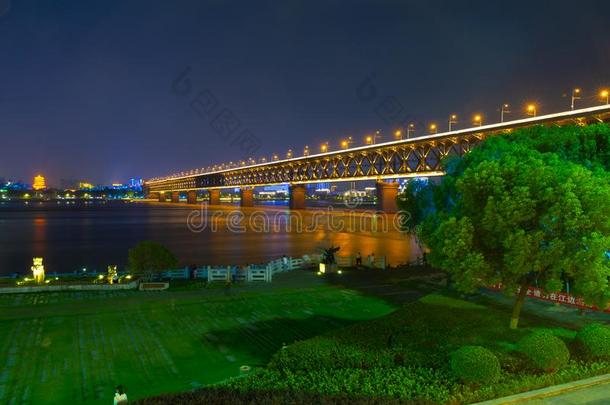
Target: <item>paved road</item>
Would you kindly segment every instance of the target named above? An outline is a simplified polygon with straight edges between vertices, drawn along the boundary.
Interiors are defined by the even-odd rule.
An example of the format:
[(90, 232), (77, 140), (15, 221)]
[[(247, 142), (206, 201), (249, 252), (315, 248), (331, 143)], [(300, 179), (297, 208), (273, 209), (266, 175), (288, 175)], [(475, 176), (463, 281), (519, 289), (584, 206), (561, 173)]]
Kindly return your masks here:
[(562, 395), (540, 399), (525, 401), (522, 403), (530, 405), (610, 405), (610, 383), (565, 393)]

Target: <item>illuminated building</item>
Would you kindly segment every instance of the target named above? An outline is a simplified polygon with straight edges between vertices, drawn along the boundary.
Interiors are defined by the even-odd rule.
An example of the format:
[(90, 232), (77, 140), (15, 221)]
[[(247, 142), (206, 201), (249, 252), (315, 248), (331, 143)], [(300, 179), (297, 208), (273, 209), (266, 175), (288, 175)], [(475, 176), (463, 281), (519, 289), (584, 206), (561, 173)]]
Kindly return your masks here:
[(115, 265), (109, 265), (108, 268), (106, 277), (109, 284), (113, 284), (116, 278), (117, 279), (118, 278), (117, 274), (117, 266)]
[(91, 183), (85, 182), (80, 182), (78, 188), (82, 190), (90, 190), (94, 188), (94, 187)]
[(42, 190), (46, 189), (46, 187), (45, 178), (41, 175), (37, 175), (34, 179), (33, 186), (32, 186), (34, 190)]
[(43, 264), (43, 258), (33, 258), (33, 266), (31, 266), (31, 269), (33, 273), (34, 280), (39, 284), (44, 282), (45, 274), (45, 272)]

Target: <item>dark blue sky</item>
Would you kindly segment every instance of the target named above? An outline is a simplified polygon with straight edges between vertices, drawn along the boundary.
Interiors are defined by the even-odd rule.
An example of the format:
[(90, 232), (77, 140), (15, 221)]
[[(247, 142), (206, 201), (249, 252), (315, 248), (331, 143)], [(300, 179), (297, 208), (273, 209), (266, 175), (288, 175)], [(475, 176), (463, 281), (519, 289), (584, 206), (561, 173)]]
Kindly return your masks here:
[[(504, 102), (512, 103), (515, 118), (526, 101), (538, 101), (541, 113), (567, 108), (570, 99), (563, 96), (579, 85), (588, 97), (610, 82), (610, 1), (530, 1), (526, 2), (464, 1), (290, 1), (129, 1), (0, 0), (0, 177), (28, 180), (37, 172), (45, 173), (50, 184), (59, 185), (61, 179), (84, 179), (95, 182), (122, 181), (131, 176), (150, 177), (243, 157), (243, 145), (231, 141), (244, 130), (261, 144), (256, 155), (284, 154), (289, 147), (300, 153), (305, 144), (316, 147), (325, 140), (335, 143), (348, 134), (360, 139), (364, 134), (379, 128), (386, 134), (403, 120), (414, 120), (422, 125), (433, 120), (443, 127), (449, 113), (455, 112), (465, 119), (480, 111), (491, 121), (498, 119), (497, 107)], [(210, 125), (221, 111), (239, 126), (233, 135)], [(189, 66), (190, 93), (172, 92), (172, 81)], [(198, 112), (189, 104), (202, 91), (210, 109)], [(359, 92), (368, 77), (377, 93)]]

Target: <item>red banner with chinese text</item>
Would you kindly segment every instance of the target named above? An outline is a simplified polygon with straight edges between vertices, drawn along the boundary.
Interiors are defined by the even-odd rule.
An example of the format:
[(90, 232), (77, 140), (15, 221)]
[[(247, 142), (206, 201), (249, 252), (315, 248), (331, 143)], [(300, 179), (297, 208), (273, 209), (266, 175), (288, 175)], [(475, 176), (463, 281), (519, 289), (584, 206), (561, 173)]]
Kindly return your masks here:
[[(529, 286), (527, 293), (527, 297), (553, 302), (573, 306), (580, 308), (593, 310), (596, 311), (602, 311), (596, 306), (586, 304), (583, 298), (574, 296), (564, 292), (555, 292), (545, 293), (542, 289)], [(502, 290), (502, 285), (500, 284), (488, 287), (493, 290)], [(602, 312), (610, 313), (610, 304)]]

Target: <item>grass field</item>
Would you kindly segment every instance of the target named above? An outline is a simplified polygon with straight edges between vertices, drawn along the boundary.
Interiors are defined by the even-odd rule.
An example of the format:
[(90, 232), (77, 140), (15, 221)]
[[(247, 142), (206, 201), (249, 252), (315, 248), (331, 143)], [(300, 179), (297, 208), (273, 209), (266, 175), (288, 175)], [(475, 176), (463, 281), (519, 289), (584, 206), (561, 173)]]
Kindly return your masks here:
[(0, 296), (0, 404), (81, 403), (110, 403), (115, 385), (124, 384), (131, 399), (171, 392), (184, 391), (239, 375), (241, 365), (264, 366), (283, 344), (311, 337), (360, 320), (376, 318), (395, 309), (385, 301), (336, 286), (325, 285), (313, 275), (297, 272), (285, 275), (270, 285), (233, 288), (229, 296), (223, 289), (207, 289), (199, 290), (179, 289), (162, 292), (74, 292), (8, 295)]

